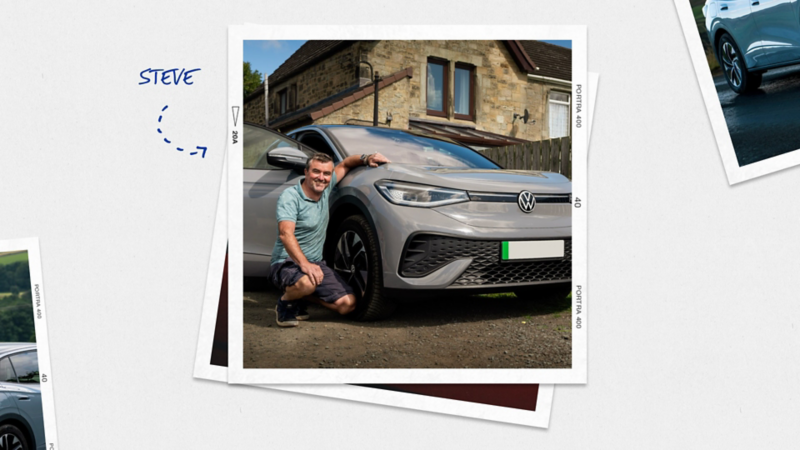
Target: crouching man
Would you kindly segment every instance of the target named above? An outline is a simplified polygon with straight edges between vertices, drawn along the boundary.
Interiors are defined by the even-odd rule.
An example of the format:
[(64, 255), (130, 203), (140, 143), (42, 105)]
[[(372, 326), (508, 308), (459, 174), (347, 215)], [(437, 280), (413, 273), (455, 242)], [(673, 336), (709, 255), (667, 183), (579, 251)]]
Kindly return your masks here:
[(324, 262), (322, 256), (329, 218), (329, 198), (333, 188), (352, 168), (364, 165), (374, 167), (391, 161), (378, 153), (370, 155), (352, 155), (334, 167), (332, 159), (327, 154), (315, 153), (307, 162), (304, 177), (294, 187), (287, 189), (280, 195), (277, 205), (278, 237), (273, 252), (269, 279), (283, 293), (276, 308), (277, 324), (282, 327), (293, 327), (298, 325), (298, 320), (305, 320), (309, 318), (306, 307), (306, 301), (312, 301), (343, 315), (355, 310), (356, 299), (352, 288)]

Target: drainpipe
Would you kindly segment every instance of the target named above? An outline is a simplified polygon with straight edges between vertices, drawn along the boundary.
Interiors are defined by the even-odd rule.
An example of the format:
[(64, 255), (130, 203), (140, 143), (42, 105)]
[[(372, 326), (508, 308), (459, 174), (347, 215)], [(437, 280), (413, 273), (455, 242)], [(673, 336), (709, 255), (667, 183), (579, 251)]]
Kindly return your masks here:
[(379, 92), (378, 86), (380, 79), (378, 72), (375, 72), (374, 77), (374, 101), (373, 122), (373, 126), (376, 127), (378, 126), (378, 107), (379, 103), (378, 96), (378, 90)]
[(366, 64), (370, 69), (371, 74), (371, 78), (373, 78), (374, 88), (374, 99), (373, 122), (373, 126), (376, 127), (378, 126), (378, 84), (380, 80), (378, 72), (374, 72), (372, 65), (366, 61), (360, 61), (359, 64)]

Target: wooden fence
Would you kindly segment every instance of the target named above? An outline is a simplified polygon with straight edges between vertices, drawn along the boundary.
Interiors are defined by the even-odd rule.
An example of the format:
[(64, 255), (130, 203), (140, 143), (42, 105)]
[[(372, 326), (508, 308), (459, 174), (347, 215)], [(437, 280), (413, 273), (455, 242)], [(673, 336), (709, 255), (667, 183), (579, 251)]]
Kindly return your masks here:
[(571, 179), (572, 170), (571, 159), (571, 139), (566, 137), (503, 147), (489, 148), (480, 152), (502, 167), (507, 169), (548, 171), (560, 173)]

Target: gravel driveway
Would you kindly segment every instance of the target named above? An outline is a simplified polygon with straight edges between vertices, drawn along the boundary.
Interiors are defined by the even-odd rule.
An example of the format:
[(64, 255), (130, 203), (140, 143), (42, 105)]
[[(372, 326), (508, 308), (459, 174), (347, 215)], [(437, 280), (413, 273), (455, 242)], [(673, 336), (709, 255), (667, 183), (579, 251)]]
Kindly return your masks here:
[(545, 298), (536, 301), (516, 298), (513, 294), (498, 294), (490, 296), (452, 296), (431, 301), (402, 304), (391, 318), (376, 322), (353, 322), (317, 305), (309, 305), (310, 320), (302, 322), (295, 328), (281, 328), (276, 325), (274, 311), (279, 293), (272, 288), (247, 286), (244, 295), (244, 368), (562, 368), (571, 368), (571, 316), (569, 299)]

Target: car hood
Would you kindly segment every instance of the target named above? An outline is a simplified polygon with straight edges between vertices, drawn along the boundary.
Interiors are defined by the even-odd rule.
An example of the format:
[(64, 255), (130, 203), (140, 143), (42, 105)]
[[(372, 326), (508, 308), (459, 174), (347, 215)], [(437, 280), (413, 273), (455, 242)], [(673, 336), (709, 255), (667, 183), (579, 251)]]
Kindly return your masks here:
[(537, 193), (547, 193), (558, 194), (571, 193), (571, 182), (561, 174), (547, 172), (495, 169), (469, 169), (430, 167), (390, 163), (380, 167), (389, 172), (385, 177), (399, 181), (404, 181), (478, 192), (494, 192), (517, 193), (521, 190), (527, 190)]

